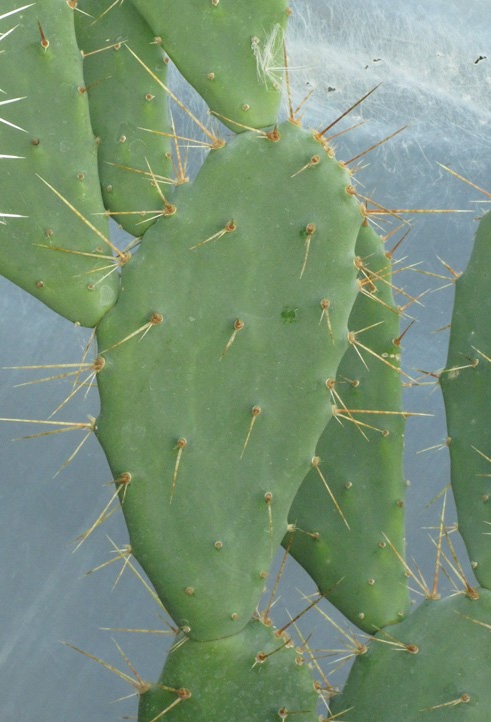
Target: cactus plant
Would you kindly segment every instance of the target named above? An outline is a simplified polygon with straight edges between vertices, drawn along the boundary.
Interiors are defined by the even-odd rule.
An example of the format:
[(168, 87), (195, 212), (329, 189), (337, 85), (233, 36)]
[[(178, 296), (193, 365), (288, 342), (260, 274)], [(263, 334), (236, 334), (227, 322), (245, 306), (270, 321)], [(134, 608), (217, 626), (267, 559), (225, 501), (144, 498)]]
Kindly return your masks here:
[[(1, 158), (6, 168), (0, 201), (0, 272), (71, 321), (95, 329), (97, 355), (74, 371), (76, 394), (83, 368), (97, 381), (102, 406), (97, 419), (73, 425), (97, 436), (107, 456), (115, 488), (112, 500), (121, 506), (128, 526), (131, 549), (176, 627), (177, 637), (158, 681), (133, 683), (140, 698), (138, 722), (172, 719), (232, 720), (316, 719), (317, 690), (305, 642), (295, 651), (290, 632), (271, 627), (272, 605), (260, 613), (260, 596), (280, 540), (307, 569), (322, 593), (363, 629), (403, 649), (399, 670), (382, 644), (363, 644), (344, 694), (334, 699), (329, 715), (358, 719), (419, 719), (424, 708), (453, 719), (470, 709), (476, 721), (484, 720), (487, 691), (460, 673), (456, 653), (444, 646), (445, 630), (457, 614), (459, 639), (475, 638), (481, 654), (475, 665), (487, 664), (488, 591), (467, 585), (457, 600), (430, 600), (398, 625), (409, 609), (404, 544), (402, 445), (405, 413), (401, 404), (399, 311), (391, 296), (391, 257), (370, 222), (370, 210), (358, 203), (349, 164), (338, 162), (326, 132), (303, 128), (291, 103), (286, 122), (278, 116), (285, 59), (283, 36), (289, 11), (284, 1), (239, 3), (232, 14), (226, 2), (186, 0), (178, 10), (169, 2), (98, 3), (93, 0), (38, 0), (32, 6), (9, 0), (0, 61), (7, 70), (0, 128)], [(469, 269), (459, 283), (447, 369), (442, 376), (452, 441), (468, 430), (459, 409), (462, 382), (479, 384), (463, 393), (476, 408), (482, 399), (487, 367), (486, 330), (471, 330), (470, 349), (462, 348), (474, 291), (480, 284)], [(229, 130), (201, 124), (209, 154), (190, 184), (179, 157), (182, 138), (168, 114), (167, 55)], [(481, 585), (487, 586), (485, 535), (473, 528), (459, 465), (486, 478), (490, 453), (484, 437), (450, 445), (459, 518)], [(411, 674), (424, 682), (441, 654), (449, 657), (431, 695), (399, 697), (400, 678)], [(122, 251), (109, 239), (108, 215), (137, 238)], [(481, 222), (472, 269), (487, 268), (482, 258), (488, 238), (488, 216)], [(373, 707), (371, 695), (384, 664), (390, 692), (380, 686), (381, 705)], [(367, 421), (367, 410), (385, 414), (383, 425)], [(478, 493), (479, 510), (486, 509), (486, 480)], [(471, 356), (471, 373), (461, 369), (460, 356)], [(57, 101), (55, 116), (43, 97), (49, 92)], [(108, 505), (82, 540), (110, 514)], [(171, 169), (171, 145), (176, 148), (177, 176)], [(129, 565), (130, 548), (117, 553)], [(485, 426), (485, 408), (475, 416)]]
[[(303, 131), (291, 112), (289, 121), (264, 130), (253, 126), (272, 125), (271, 103), (278, 105), (279, 92), (257, 72), (258, 48), (252, 43), (247, 50), (253, 71), (244, 87), (249, 98), (251, 82), (256, 89), (247, 129), (229, 143), (217, 139), (194, 183), (177, 190), (158, 213), (154, 231), (145, 229), (138, 253), (120, 252), (115, 261), (122, 269), (118, 302), (97, 325), (98, 356), (91, 367), (101, 391), (101, 413), (89, 426), (100, 439), (114, 473), (116, 492), (128, 522), (132, 555), (141, 563), (164, 605), (191, 643), (185, 650), (243, 632), (257, 607), (271, 559), (285, 531), (289, 506), (313, 456), (316, 441), (330, 417), (325, 379), (334, 375), (347, 341), (347, 319), (357, 291), (354, 245), (362, 217), (347, 168), (337, 161), (322, 133)], [(130, 5), (118, 14), (115, 27), (103, 13), (88, 23), (94, 4), (44, 1), (35, 8), (17, 6), (19, 23), (5, 45), (8, 60), (17, 32), (24, 39), (20, 49), (37, 47), (33, 61), (61, 66), (50, 39), (58, 14), (72, 31), (64, 40), (76, 55), (74, 14), (84, 13), (77, 22), (86, 76), (73, 91), (84, 99), (87, 124), (90, 116), (99, 140), (100, 181), (109, 210), (134, 234), (137, 224), (124, 222), (125, 198), (131, 213), (144, 214), (160, 190), (162, 163), (168, 153), (168, 140), (146, 147), (140, 142), (148, 93), (143, 93), (156, 61), (147, 27)], [(142, 167), (124, 152), (126, 145), (136, 155), (149, 151), (146, 197), (134, 198), (128, 178)], [(252, 30), (225, 13), (225, 30), (234, 48), (241, 46)], [(290, 708), (272, 681), (256, 714)], [(227, 106), (234, 85), (218, 65), (215, 87)], [(116, 102), (123, 116), (123, 135), (107, 125), (108, 107)], [(84, 214), (56, 188), (49, 186), (56, 200), (92, 227)], [(77, 248), (52, 247), (51, 259), (66, 250), (67, 263), (89, 253)], [(270, 9), (259, 9), (251, 17), (254, 27), (271, 26)], [(120, 38), (133, 32), (144, 50), (143, 58)], [(318, 325), (318, 314), (329, 303), (330, 333)], [(255, 650), (265, 668), (275, 668), (276, 661), (268, 662), (273, 635), (266, 651)], [(21, 216), (13, 199), (4, 235)], [(222, 12), (212, 4), (212, 27), (221, 28)], [(8, 118), (4, 141), (19, 128)], [(74, 300), (65, 315), (75, 319), (78, 306)], [(127, 377), (135, 378), (135, 396), (127, 390)], [(117, 177), (108, 179), (106, 164), (116, 167)], [(165, 128), (166, 103), (157, 103)], [(183, 529), (192, 529), (185, 552)], [(286, 8), (281, 6), (281, 28), (286, 19)], [(132, 100), (126, 100), (135, 86), (140, 89)], [(34, 241), (26, 234), (26, 253)], [(95, 145), (89, 128), (85, 140)], [(124, 109), (140, 114), (135, 121)], [(230, 715), (226, 704), (220, 714)], [(119, 279), (114, 272), (104, 278)]]

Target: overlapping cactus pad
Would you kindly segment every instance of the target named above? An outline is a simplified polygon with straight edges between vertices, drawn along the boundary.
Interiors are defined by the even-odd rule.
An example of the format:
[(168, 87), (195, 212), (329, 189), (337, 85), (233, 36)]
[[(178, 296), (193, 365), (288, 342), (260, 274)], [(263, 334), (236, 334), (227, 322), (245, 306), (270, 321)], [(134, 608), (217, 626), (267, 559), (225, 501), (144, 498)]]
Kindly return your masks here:
[(491, 663), (491, 592), (481, 589), (473, 593), (473, 598), (460, 594), (441, 601), (427, 600), (408, 618), (399, 624), (377, 634), (365, 653), (357, 657), (342, 695), (333, 700), (331, 708), (333, 715), (354, 722), (427, 722), (483, 722), (488, 719), (491, 706), (491, 690), (488, 673)]
[(286, 536), (283, 542), (316, 582), (321, 592), (353, 622), (366, 631), (372, 632), (383, 626), (400, 621), (408, 609), (409, 600), (404, 567), (401, 559), (404, 555), (404, 513), (403, 440), (402, 389), (400, 375), (399, 314), (392, 297), (390, 258), (386, 255), (383, 241), (371, 227), (364, 223), (358, 235), (356, 250), (360, 272), (361, 291), (354, 305), (349, 321), (351, 344), (343, 356), (335, 381), (331, 384), (332, 402), (341, 414), (329, 423), (321, 437), (316, 453), (320, 462), (307, 475), (292, 505), (288, 519), (297, 531)]
[(488, 391), (491, 384), (491, 306), (490, 283), (491, 245), (491, 213), (487, 212), (479, 224), (471, 257), (466, 270), (457, 281), (447, 364), (440, 378), (446, 409), (451, 464), (452, 486), (457, 506), (459, 529), (464, 539), (479, 582), (487, 588), (491, 588), (491, 409)]
[(175, 621), (200, 640), (236, 633), (247, 624), (257, 603), (272, 559), (285, 532), (289, 506), (315, 454), (315, 445), (332, 412), (326, 380), (333, 377), (347, 342), (347, 320), (357, 291), (354, 246), (362, 217), (350, 185), (350, 175), (314, 134), (286, 121), (270, 134), (243, 133), (226, 146), (210, 153), (195, 183), (175, 192), (176, 213), (157, 222), (145, 235), (140, 250), (123, 269), (120, 301), (98, 326), (98, 343), (105, 365), (98, 376), (102, 407), (96, 430), (115, 475), (132, 474), (121, 494), (133, 550)]
[(102, 7), (100, 0), (79, 0), (75, 14), (77, 40), (84, 57), (84, 77), (88, 95), (92, 125), (98, 144), (99, 170), (104, 201), (119, 224), (133, 235), (140, 236), (157, 216), (166, 209), (166, 200), (172, 189), (172, 165), (170, 155), (170, 140), (171, 128), (168, 116), (168, 96), (162, 85), (166, 83), (167, 67), (166, 59), (150, 28), (130, 2), (114, 5), (110, 9)]
[(138, 722), (152, 722), (165, 712), (165, 719), (174, 722), (194, 722), (198, 721), (229, 722), (237, 720), (258, 720), (270, 722), (298, 717), (305, 722), (317, 722), (316, 707), (318, 699), (310, 672), (301, 651), (296, 650), (285, 633), (280, 636), (257, 620), (252, 620), (240, 634), (209, 642), (196, 642), (182, 635), (171, 650), (159, 681), (141, 696)]
[(284, 62), (283, 49), (283, 35), (289, 12), (286, 0), (249, 0), (245, 2), (233, 2), (226, 0), (133, 0), (135, 7), (140, 11), (161, 41), (164, 48), (188, 81), (203, 97), (211, 110), (236, 132), (241, 132), (246, 127), (262, 128), (276, 123), (280, 103)]
[(82, 62), (75, 38), (73, 11), (67, 3), (41, 0), (21, 10), (25, 3), (20, 0), (10, 0), (2, 10), (18, 10), (12, 32), (2, 42), (1, 65), (8, 70), (1, 73), (0, 151), (2, 167), (2, 188), (0, 198), (0, 273), (66, 317), (83, 325), (94, 326), (117, 298), (118, 274), (107, 272), (114, 266), (111, 249), (104, 240), (108, 238), (108, 222), (104, 215), (97, 168), (96, 145), (90, 123), (87, 97), (83, 90)]

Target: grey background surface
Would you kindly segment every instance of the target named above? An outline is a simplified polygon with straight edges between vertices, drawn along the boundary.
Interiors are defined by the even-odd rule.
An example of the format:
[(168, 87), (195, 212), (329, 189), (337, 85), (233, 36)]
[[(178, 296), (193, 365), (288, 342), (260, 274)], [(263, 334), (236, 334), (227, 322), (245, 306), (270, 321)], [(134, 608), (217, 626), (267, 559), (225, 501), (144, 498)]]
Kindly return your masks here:
[[(296, 0), (288, 41), (294, 98), (297, 104), (312, 87), (317, 88), (306, 109), (304, 124), (322, 128), (382, 80), (382, 86), (340, 126), (340, 130), (365, 120), (365, 125), (337, 139), (337, 157), (348, 159), (407, 124), (405, 131), (366, 157), (367, 167), (357, 176), (360, 190), (387, 208), (466, 209), (472, 213), (413, 216), (410, 235), (399, 254), (429, 273), (448, 275), (437, 256), (459, 272), (465, 267), (478, 217), (488, 206), (485, 197), (442, 170), (441, 162), (491, 192), (491, 7), (488, 0), (427, 0), (410, 4), (403, 0)], [(14, 438), (40, 429), (2, 423), (0, 435), (0, 722), (103, 722), (136, 716), (136, 701), (110, 702), (133, 692), (122, 680), (60, 643), (69, 642), (131, 674), (112, 639), (119, 644), (144, 680), (158, 676), (169, 642), (158, 606), (135, 576), (126, 571), (113, 591), (122, 562), (87, 576), (86, 572), (116, 556), (109, 538), (120, 547), (128, 542), (120, 512), (115, 514), (74, 554), (75, 538), (92, 524), (111, 496), (111, 472), (95, 439), (90, 438), (70, 465), (53, 478), (80, 441), (79, 432), (13, 442)], [(446, 436), (439, 389), (431, 385), (406, 390), (406, 408), (431, 413), (435, 416), (408, 420), (406, 439), (406, 477), (412, 482), (408, 494), (408, 553), (431, 578), (435, 549), (428, 535), (437, 524), (441, 503), (430, 503), (448, 483), (448, 460), (446, 448), (420, 453), (422, 449), (440, 444)], [(89, 333), (71, 326), (9, 282), (0, 278), (0, 367), (78, 362)], [(417, 369), (436, 371), (445, 365), (447, 331), (436, 332), (449, 322), (453, 290), (441, 279), (411, 272), (400, 281), (412, 295), (432, 289), (410, 313), (417, 319), (404, 341), (404, 367), (410, 373)], [(0, 417), (45, 419), (70, 391), (67, 382), (50, 382), (15, 388), (19, 384), (51, 373), (1, 369), (0, 374)], [(281, 597), (276, 606), (278, 623), (306, 606), (301, 594), (314, 593), (314, 584), (290, 561), (280, 587)], [(340, 648), (341, 634), (314, 610), (302, 619), (302, 628), (316, 649)], [(79, 422), (97, 413), (96, 392), (91, 391), (84, 400), (80, 393), (58, 417)], [(202, 104), (181, 84), (180, 93), (193, 107), (204, 109)], [(115, 628), (156, 630), (156, 634), (100, 631)], [(321, 661), (326, 674), (336, 667), (335, 656)], [(340, 684), (347, 666), (332, 676)], [(449, 525), (456, 520), (451, 507), (446, 514)], [(338, 614), (336, 618), (345, 630), (351, 628)], [(462, 560), (466, 555), (453, 534)], [(323, 609), (333, 615), (328, 603)]]

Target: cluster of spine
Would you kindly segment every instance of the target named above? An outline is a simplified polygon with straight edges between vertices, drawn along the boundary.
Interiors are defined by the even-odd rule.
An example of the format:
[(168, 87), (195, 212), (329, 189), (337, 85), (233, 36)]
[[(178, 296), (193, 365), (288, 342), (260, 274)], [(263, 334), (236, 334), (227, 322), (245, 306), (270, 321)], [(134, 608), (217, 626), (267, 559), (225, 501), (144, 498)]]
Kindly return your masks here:
[[(362, 648), (343, 694), (332, 700), (332, 713), (357, 722), (432, 719), (485, 721), (490, 692), (478, 671), (491, 663), (489, 514), (491, 495), (486, 394), (491, 356), (491, 328), (486, 307), (491, 228), (490, 214), (481, 221), (469, 267), (458, 281), (447, 368), (441, 376), (451, 440), (452, 478), (461, 529), (482, 588), (441, 602), (432, 596), (411, 616), (404, 561), (404, 482), (402, 460), (405, 413), (401, 401), (400, 317), (392, 295), (392, 258), (356, 200), (350, 172), (338, 161), (323, 134), (302, 128), (293, 115), (281, 123), (278, 118), (285, 62), (283, 37), (289, 13), (285, 0), (260, 0), (232, 3), (221, 0), (135, 0), (101, 6), (97, 0), (39, 0), (33, 5), (10, 0), (7, 16), (15, 16), (15, 24), (0, 36), (9, 73), (2, 75), (0, 158), (4, 166), (0, 212), (0, 272), (68, 319), (96, 330), (98, 349), (96, 368), (102, 410), (93, 428), (107, 456), (129, 532), (131, 549), (180, 631), (158, 681), (141, 689), (138, 721), (266, 722), (296, 717), (315, 722), (318, 695), (311, 671), (285, 630), (276, 631), (257, 609), (271, 562), (281, 542), (309, 573), (321, 592), (361, 629), (379, 639)], [(166, 72), (169, 57), (228, 129), (226, 139), (202, 126), (210, 150), (195, 180), (189, 184), (181, 167), (173, 168), (172, 145), (180, 143), (169, 111)], [(109, 216), (138, 240), (123, 252), (109, 241)]]

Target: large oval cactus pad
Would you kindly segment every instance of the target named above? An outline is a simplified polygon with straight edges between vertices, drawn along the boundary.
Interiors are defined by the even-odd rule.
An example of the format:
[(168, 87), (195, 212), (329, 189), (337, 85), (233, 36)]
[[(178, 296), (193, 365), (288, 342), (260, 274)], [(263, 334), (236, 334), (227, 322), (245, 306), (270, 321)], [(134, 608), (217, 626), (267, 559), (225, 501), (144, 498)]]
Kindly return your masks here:
[[(98, 327), (99, 346), (107, 364), (98, 375), (102, 406), (96, 430), (116, 477), (130, 472), (132, 481), (125, 487), (123, 507), (134, 551), (172, 616), (198, 640), (234, 634), (246, 624), (257, 604), (271, 560), (286, 530), (288, 509), (315, 452), (315, 445), (330, 416), (329, 393), (324, 381), (334, 375), (347, 342), (347, 319), (357, 291), (354, 246), (361, 220), (360, 209), (352, 194), (349, 174), (311, 133), (286, 122), (272, 138), (259, 134), (242, 134), (226, 147), (211, 152), (194, 184), (177, 189), (175, 215), (160, 219), (145, 235), (141, 248), (124, 270), (120, 302)], [(325, 321), (327, 300), (330, 326)]]

